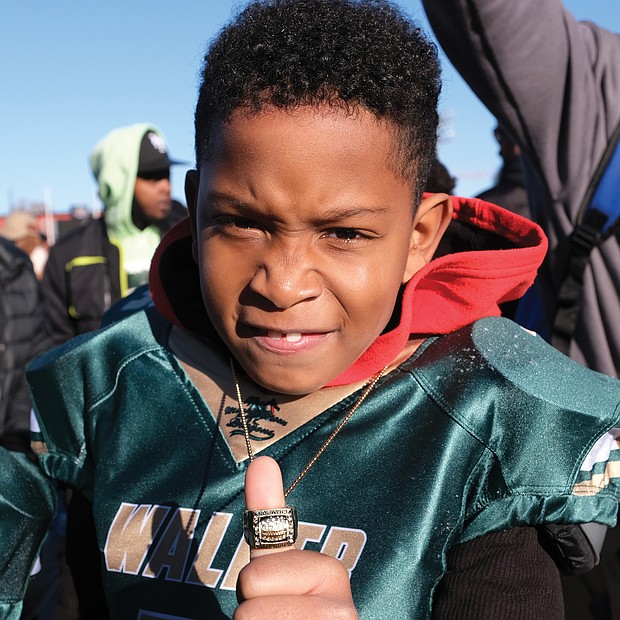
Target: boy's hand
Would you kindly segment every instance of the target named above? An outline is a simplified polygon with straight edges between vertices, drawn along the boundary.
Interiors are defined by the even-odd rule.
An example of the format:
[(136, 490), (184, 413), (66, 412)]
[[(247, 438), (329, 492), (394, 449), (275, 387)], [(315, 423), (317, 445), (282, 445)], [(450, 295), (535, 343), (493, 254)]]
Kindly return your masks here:
[[(352, 599), (348, 573), (340, 561), (317, 552), (297, 550), (290, 547), (271, 549), (251, 549), (250, 554), (251, 561), (240, 573), (237, 585), (237, 596), (240, 604), (234, 615), (234, 620), (259, 619), (275, 620), (287, 618), (301, 620), (327, 618), (350, 620), (359, 618)], [(246, 508), (250, 510), (280, 508), (285, 506), (281, 473), (278, 464), (269, 457), (258, 457), (248, 466), (245, 485)]]

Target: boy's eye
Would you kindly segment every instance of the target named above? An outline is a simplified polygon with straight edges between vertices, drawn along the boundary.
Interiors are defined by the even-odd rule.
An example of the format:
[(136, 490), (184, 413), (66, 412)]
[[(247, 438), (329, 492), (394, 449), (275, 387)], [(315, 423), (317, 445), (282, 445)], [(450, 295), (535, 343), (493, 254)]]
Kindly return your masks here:
[(214, 218), (214, 223), (216, 226), (223, 227), (241, 229), (252, 229), (260, 227), (258, 223), (248, 218), (232, 215), (222, 215)]
[(247, 218), (241, 217), (233, 217), (231, 223), (233, 225), (238, 228), (245, 229), (257, 228), (258, 224), (254, 221)]
[(347, 241), (351, 241), (368, 238), (368, 235), (363, 234), (360, 230), (355, 229), (351, 228), (336, 228), (326, 232), (326, 236), (336, 239), (341, 240)]

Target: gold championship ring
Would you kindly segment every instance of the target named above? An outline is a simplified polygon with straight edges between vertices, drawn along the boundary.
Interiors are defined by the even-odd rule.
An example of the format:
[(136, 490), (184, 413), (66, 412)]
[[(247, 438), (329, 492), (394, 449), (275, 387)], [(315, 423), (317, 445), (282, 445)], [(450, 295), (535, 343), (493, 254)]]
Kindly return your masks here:
[(250, 548), (257, 549), (275, 548), (293, 545), (297, 539), (298, 529), (297, 513), (295, 507), (289, 506), (283, 508), (258, 510), (252, 511), (247, 509), (244, 513), (244, 537)]

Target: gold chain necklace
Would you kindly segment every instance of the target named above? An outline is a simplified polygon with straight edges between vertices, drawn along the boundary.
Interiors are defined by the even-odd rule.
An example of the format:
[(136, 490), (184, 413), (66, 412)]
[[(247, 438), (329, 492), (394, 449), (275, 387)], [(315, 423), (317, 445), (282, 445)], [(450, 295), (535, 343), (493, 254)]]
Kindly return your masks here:
[[(363, 393), (353, 405), (328, 438), (311, 459), (284, 493), (285, 499), (308, 472), (322, 454), (365, 400), (380, 379), (388, 369), (387, 365), (367, 383)], [(254, 455), (251, 443), (247, 420), (247, 414), (244, 407), (240, 387), (233, 360), (230, 357), (230, 364), (239, 408), (240, 412), (248, 457), (251, 462), (254, 458)]]

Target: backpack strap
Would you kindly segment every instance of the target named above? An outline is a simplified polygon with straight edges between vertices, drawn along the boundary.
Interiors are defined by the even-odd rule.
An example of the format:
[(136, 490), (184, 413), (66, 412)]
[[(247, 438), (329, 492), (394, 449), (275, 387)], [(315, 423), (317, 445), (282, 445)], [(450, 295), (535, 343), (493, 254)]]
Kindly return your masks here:
[(614, 234), (620, 225), (620, 123), (619, 123), (600, 162), (581, 207), (576, 225), (569, 239), (569, 253), (563, 279), (558, 290), (556, 310), (551, 333), (551, 344), (567, 355), (581, 307), (584, 273), (589, 263), (592, 250)]

